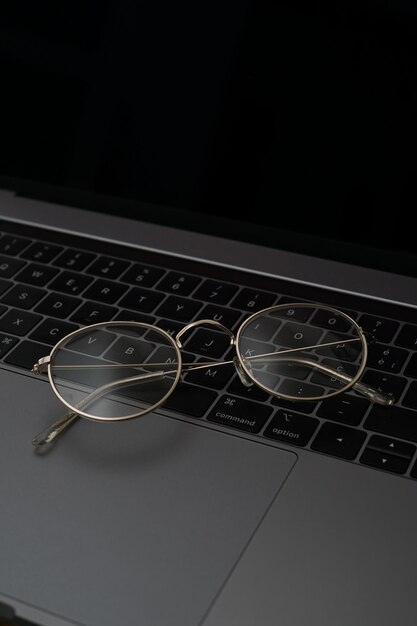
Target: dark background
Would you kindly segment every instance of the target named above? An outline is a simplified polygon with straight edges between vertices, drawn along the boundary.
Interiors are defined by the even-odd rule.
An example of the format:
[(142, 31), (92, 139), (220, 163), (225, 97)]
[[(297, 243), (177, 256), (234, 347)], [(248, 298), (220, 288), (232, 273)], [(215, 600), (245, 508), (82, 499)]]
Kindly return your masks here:
[[(417, 4), (406, 0), (345, 0), (340, 2), (239, 0), (216, 2), (148, 2), (121, 0), (109, 2), (15, 3), (0, 8), (0, 74), (1, 78), (0, 165), (3, 186), (13, 186), (15, 177), (23, 177), (22, 193), (48, 195), (50, 199), (200, 230), (235, 236), (304, 252), (320, 251), (321, 255), (417, 274), (415, 231), (410, 225), (416, 211), (417, 67)], [(361, 244), (371, 244), (374, 254), (363, 248)], [(313, 234), (325, 238), (318, 245)], [(236, 212), (239, 221), (229, 221)]]

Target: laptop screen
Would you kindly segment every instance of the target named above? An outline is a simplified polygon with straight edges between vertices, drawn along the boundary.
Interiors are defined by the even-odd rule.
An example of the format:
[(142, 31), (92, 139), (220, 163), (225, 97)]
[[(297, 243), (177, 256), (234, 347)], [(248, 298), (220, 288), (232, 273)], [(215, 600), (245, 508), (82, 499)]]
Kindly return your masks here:
[(415, 204), (416, 138), (416, 12), (412, 3), (368, 0), (337, 3), (238, 1), (205, 5), (193, 3), (107, 3), (96, 7), (74, 2), (70, 13), (58, 4), (44, 11), (36, 5), (27, 7), (24, 16), (12, 5), (3, 8), (1, 71), (4, 93), (0, 166), (4, 187), (14, 180), (23, 193), (153, 221), (410, 274), (417, 275), (414, 233), (409, 223)]

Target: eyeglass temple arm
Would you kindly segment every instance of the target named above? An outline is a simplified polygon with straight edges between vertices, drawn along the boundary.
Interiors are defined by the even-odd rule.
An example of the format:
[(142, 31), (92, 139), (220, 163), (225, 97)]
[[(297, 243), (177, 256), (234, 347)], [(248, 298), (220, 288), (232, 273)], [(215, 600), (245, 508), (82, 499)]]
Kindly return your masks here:
[[(176, 372), (176, 370), (160, 371), (147, 374), (140, 374), (106, 384), (98, 388), (85, 397), (76, 407), (79, 411), (86, 408), (95, 400), (109, 392), (115, 391), (124, 386), (128, 386), (137, 382), (143, 382), (157, 379)], [(37, 448), (53, 442), (62, 431), (81, 416), (76, 412), (71, 410), (58, 420), (42, 431), (32, 439), (32, 445)], [(101, 365), (87, 365), (61, 366), (62, 369), (82, 369), (94, 367), (95, 368), (112, 368), (119, 367), (124, 368), (141, 367), (145, 364), (105, 364)], [(45, 372), (49, 363), (49, 356), (39, 360), (34, 366), (32, 370), (35, 373), (41, 373)], [(185, 364), (183, 369), (198, 369), (206, 367), (213, 366), (213, 362), (194, 365), (196, 364)], [(146, 364), (147, 368), (151, 365), (161, 367), (166, 366), (166, 363), (152, 363)], [(234, 361), (225, 361), (216, 365), (230, 364)], [(55, 367), (60, 370), (60, 365)]]
[[(137, 382), (142, 382), (150, 379), (163, 378), (168, 372), (161, 371), (148, 374), (141, 374), (116, 381), (111, 382), (96, 389), (84, 398), (76, 407), (79, 411), (86, 408), (95, 400), (108, 393), (123, 387), (128, 386)], [(67, 427), (80, 417), (77, 412), (71, 410), (32, 439), (32, 443), (34, 447), (39, 447), (53, 442), (58, 435)]]
[[(272, 355), (264, 360), (267, 362), (278, 362), (276, 361), (296, 363), (313, 367), (334, 378), (337, 378), (348, 384), (352, 381), (352, 377), (342, 372), (340, 372), (332, 368), (307, 358), (282, 355), (281, 357), (278, 353), (274, 359)], [(373, 402), (384, 405), (391, 405), (395, 402), (393, 396), (358, 381), (352, 385), (352, 389), (366, 397)], [(262, 355), (259, 355), (259, 359), (262, 361)]]

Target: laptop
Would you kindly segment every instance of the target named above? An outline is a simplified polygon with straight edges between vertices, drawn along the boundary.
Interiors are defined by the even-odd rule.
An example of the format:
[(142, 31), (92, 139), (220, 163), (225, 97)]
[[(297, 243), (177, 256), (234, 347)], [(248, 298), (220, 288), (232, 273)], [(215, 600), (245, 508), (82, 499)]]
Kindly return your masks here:
[[(1, 415), (0, 466), (0, 623), (45, 626), (277, 626), (385, 626), (416, 621), (415, 567), (417, 558), (417, 256), (409, 209), (415, 205), (415, 9), (406, 1), (333, 5), (250, 1), (200, 7), (183, 5), (145, 6), (120, 1), (92, 6), (3, 8), (1, 68), (3, 91), (0, 203), (0, 381)], [(79, 418), (44, 454), (34, 448), (31, 440), (64, 413), (46, 377), (32, 372), (33, 367), (65, 334), (93, 323), (122, 319), (146, 322), (175, 336), (181, 327), (200, 319), (220, 320), (235, 332), (248, 316), (265, 307), (299, 302), (345, 310), (369, 336), (369, 355), (361, 381), (396, 398), (393, 407), (380, 407), (351, 391), (317, 402), (289, 402), (244, 385), (233, 367), (223, 377), (189, 372), (162, 407), (137, 419), (105, 424)], [(198, 328), (183, 348), (190, 360), (226, 360), (230, 347), (210, 351), (217, 330), (194, 342)]]

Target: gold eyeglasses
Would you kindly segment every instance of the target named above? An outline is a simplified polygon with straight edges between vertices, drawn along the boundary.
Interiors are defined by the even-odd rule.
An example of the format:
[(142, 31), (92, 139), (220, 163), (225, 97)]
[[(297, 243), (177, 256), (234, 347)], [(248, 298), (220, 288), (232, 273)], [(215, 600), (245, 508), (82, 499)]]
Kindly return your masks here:
[[(208, 319), (196, 320), (183, 328), (174, 336), (156, 326), (134, 321), (110, 321), (83, 327), (67, 335), (54, 346), (49, 356), (42, 357), (33, 367), (32, 372), (47, 373), (52, 389), (68, 410), (64, 416), (35, 437), (32, 442), (36, 448), (52, 443), (63, 430), (79, 417), (101, 422), (121, 421), (140, 417), (161, 407), (174, 390), (182, 376), (191, 371), (229, 365), (234, 366), (242, 384), (246, 386), (256, 385), (272, 396), (287, 401), (320, 401), (351, 389), (376, 403), (389, 406), (395, 402), (393, 396), (360, 382), (366, 363), (368, 351), (366, 335), (358, 324), (347, 314), (332, 307), (310, 303), (291, 303), (267, 308), (253, 314), (244, 320), (235, 334), (218, 321)], [(209, 325), (215, 333), (222, 332), (228, 336), (233, 352), (229, 360), (183, 363), (181, 352), (186, 335), (203, 325)]]

